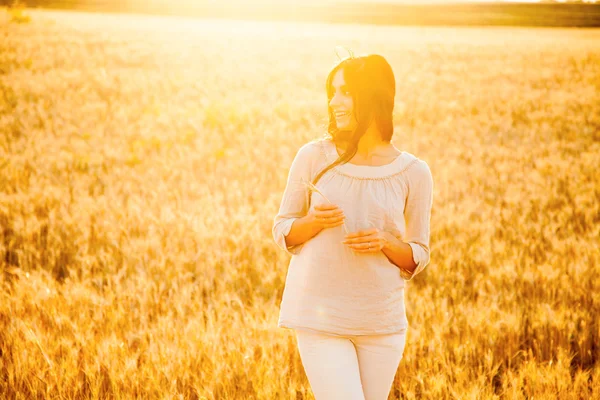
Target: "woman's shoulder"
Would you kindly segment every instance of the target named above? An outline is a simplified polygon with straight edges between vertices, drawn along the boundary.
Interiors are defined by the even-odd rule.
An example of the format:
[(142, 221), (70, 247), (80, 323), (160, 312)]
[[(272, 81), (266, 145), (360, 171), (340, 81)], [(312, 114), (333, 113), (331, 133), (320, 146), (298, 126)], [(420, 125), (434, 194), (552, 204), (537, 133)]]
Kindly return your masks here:
[(324, 154), (327, 143), (327, 139), (323, 138), (318, 138), (309, 141), (301, 146), (297, 152), (297, 156), (300, 157), (306, 161), (314, 161), (322, 158)]
[(426, 161), (425, 160), (418, 157), (414, 154), (407, 151), (402, 151), (403, 155), (404, 156), (406, 161), (406, 165), (410, 167), (412, 169), (428, 169), (429, 167)]
[(426, 161), (409, 152), (403, 151), (406, 160), (406, 164), (405, 171), (411, 178), (415, 178), (419, 180), (423, 179), (432, 180), (432, 175), (430, 167)]
[(307, 152), (314, 151), (312, 152), (320, 151), (321, 148), (326, 145), (326, 143), (328, 139), (324, 138), (316, 138), (311, 140), (310, 140), (300, 147), (300, 150)]

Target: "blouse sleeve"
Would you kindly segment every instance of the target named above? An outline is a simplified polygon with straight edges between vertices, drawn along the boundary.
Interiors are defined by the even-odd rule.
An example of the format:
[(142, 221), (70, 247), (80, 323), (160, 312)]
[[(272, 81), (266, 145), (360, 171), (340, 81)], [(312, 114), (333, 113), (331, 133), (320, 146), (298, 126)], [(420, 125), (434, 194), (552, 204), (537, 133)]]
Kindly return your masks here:
[(411, 246), (413, 259), (417, 266), (411, 276), (402, 276), (406, 280), (410, 280), (424, 269), (428, 264), (430, 260), (430, 219), (433, 200), (433, 178), (428, 164), (424, 160), (420, 160), (411, 169), (408, 175), (408, 193), (404, 213), (406, 225), (406, 233), (403, 240)]
[(303, 247), (304, 243), (288, 247), (284, 237), (288, 235), (295, 220), (306, 215), (308, 211), (309, 203), (309, 192), (303, 181), (311, 181), (313, 143), (307, 143), (299, 149), (291, 165), (288, 175), (286, 188), (285, 188), (278, 213), (274, 219), (272, 229), (272, 235), (277, 245), (282, 249), (292, 255), (298, 254)]

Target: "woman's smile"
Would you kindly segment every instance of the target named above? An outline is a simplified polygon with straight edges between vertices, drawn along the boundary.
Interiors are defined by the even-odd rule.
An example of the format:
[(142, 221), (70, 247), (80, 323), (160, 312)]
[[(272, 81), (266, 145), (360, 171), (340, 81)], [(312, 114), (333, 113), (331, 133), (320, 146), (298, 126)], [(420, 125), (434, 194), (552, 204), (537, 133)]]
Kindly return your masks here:
[(350, 116), (351, 113), (347, 111), (339, 110), (337, 111), (335, 111), (335, 117), (337, 118), (341, 118), (345, 117)]

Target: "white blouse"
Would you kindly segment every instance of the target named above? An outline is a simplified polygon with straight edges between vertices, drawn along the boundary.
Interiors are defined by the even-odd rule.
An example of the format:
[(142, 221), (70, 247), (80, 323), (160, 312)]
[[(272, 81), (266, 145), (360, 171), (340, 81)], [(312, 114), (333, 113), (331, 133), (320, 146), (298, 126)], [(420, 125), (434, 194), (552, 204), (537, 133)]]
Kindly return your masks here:
[[(274, 218), (272, 230), (273, 237), (278, 246), (292, 255), (289, 265), (281, 304), (278, 327), (309, 330), (344, 335), (362, 335), (396, 333), (408, 327), (404, 302), (404, 283), (423, 270), (430, 260), (430, 219), (433, 196), (433, 181), (430, 169), (426, 162), (404, 151), (391, 163), (380, 166), (357, 165), (348, 163), (336, 166), (323, 175), (316, 186), (323, 195), (308, 189), (304, 182), (311, 182), (320, 171), (339, 157), (335, 145), (330, 139), (319, 139), (301, 146), (292, 163), (278, 214)], [(417, 268), (411, 276), (407, 276), (382, 253), (356, 253), (342, 242), (346, 233), (370, 227), (389, 231), (411, 246)], [(303, 244), (287, 246), (285, 239), (296, 219), (304, 216), (317, 205), (329, 202), (337, 205), (345, 212), (345, 226), (324, 229)]]

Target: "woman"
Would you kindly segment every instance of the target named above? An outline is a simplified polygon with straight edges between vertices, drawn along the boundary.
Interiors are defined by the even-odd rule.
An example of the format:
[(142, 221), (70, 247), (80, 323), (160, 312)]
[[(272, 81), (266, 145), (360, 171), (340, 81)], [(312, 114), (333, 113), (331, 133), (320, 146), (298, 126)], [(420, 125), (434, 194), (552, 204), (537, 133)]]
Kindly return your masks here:
[(398, 150), (392, 143), (395, 79), (389, 63), (380, 55), (344, 58), (329, 74), (326, 84), (328, 99), (329, 125), (327, 137), (302, 145), (292, 163), (281, 204), (272, 229), (274, 241), (291, 255), (277, 326), (295, 330), (300, 356), (316, 400), (386, 400), (403, 353), (408, 325), (404, 302), (404, 283), (423, 270), (429, 262), (429, 244), (433, 181), (428, 163), (407, 152)]

